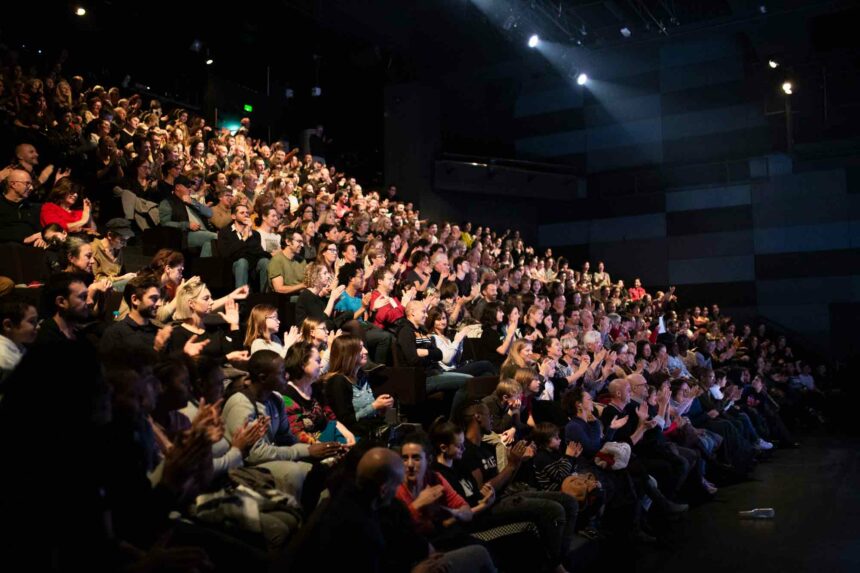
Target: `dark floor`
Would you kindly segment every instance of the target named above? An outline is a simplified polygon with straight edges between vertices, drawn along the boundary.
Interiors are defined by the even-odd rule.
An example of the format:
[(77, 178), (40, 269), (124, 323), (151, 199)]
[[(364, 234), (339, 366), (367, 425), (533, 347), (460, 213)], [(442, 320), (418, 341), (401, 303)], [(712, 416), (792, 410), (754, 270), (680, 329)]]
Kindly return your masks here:
[[(714, 501), (692, 508), (688, 515), (672, 527), (667, 548), (641, 549), (635, 559), (635, 571), (702, 573), (709, 572), (732, 573), (746, 571), (813, 572), (860, 572), (860, 439), (822, 436), (803, 438), (801, 449), (775, 452), (771, 460), (758, 465), (750, 481), (722, 488)], [(777, 513), (774, 519), (765, 521), (745, 521), (737, 518), (737, 511), (757, 507), (773, 507)]]

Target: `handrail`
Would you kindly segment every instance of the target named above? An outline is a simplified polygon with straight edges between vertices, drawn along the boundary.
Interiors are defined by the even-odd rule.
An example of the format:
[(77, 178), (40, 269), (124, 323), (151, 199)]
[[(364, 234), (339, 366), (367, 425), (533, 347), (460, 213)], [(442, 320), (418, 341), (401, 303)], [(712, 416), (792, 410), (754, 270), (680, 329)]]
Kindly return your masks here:
[(567, 175), (585, 176), (580, 170), (566, 165), (524, 160), (479, 156), (460, 154), (444, 153), (436, 159), (439, 161), (450, 161), (471, 164), (476, 166), (491, 167), (507, 167), (532, 171), (544, 171), (560, 173)]

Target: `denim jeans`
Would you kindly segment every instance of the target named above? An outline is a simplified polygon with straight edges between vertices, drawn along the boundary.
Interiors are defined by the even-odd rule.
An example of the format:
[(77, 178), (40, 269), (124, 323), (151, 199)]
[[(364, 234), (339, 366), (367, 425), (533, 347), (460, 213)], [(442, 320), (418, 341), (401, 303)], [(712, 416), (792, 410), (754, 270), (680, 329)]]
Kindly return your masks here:
[(452, 420), (459, 413), (467, 400), (467, 396), (465, 387), (466, 381), (473, 377), (468, 374), (453, 372), (446, 372), (444, 373), (426, 377), (426, 389), (428, 393), (440, 391), (455, 391), (452, 403), (451, 414)]
[(443, 562), (448, 566), (445, 570), (451, 573), (496, 573), (497, 570), (488, 551), (483, 546), (477, 545), (473, 545), (445, 552), (441, 558)]
[(217, 234), (209, 231), (200, 230), (198, 231), (189, 231), (188, 233), (187, 240), (188, 246), (192, 248), (201, 247), (201, 257), (212, 257), (212, 248), (211, 241), (218, 239), (217, 238)]
[[(244, 258), (240, 258), (234, 262), (232, 266), (236, 289), (249, 284), (249, 271), (250, 265), (248, 260)], [(258, 282), (259, 292), (263, 292), (268, 280), (268, 258), (262, 258), (257, 261), (255, 271), (258, 278)]]

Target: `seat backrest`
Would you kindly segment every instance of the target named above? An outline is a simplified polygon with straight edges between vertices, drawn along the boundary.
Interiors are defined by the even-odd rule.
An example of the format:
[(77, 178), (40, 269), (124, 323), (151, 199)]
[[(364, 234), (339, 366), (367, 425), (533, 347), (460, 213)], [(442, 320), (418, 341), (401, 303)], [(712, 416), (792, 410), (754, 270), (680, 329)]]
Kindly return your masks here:
[(169, 248), (174, 250), (183, 251), (187, 250), (187, 234), (180, 229), (173, 227), (166, 227), (161, 226), (144, 229), (141, 239), (143, 254), (149, 256), (155, 255), (157, 251), (163, 248)]
[(392, 341), (392, 356), (393, 366), (400, 368), (408, 367), (402, 349), (399, 344), (396, 337)]
[(15, 243), (0, 243), (0, 276), (8, 277), (16, 284), (28, 284), (34, 282), (41, 282), (45, 280), (48, 273), (45, 250), (39, 248)]
[(465, 386), (468, 399), (473, 400), (479, 400), (491, 394), (499, 384), (499, 376), (481, 376), (468, 379)]

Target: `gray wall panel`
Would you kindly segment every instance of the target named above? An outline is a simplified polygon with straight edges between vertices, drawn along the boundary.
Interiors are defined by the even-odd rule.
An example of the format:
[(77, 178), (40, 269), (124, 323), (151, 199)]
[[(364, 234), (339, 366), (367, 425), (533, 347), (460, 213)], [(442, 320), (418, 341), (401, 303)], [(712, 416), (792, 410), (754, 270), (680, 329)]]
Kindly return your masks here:
[(750, 230), (736, 231), (670, 237), (668, 241), (668, 253), (669, 259), (693, 259), (698, 257), (703, 258), (743, 255), (753, 254), (753, 235)]
[(671, 284), (693, 284), (750, 281), (755, 280), (755, 267), (754, 256), (750, 255), (739, 256), (670, 260), (669, 265), (669, 278)]
[(613, 275), (613, 280), (622, 279), (631, 283), (634, 277), (641, 277), (643, 284), (658, 285), (668, 284), (666, 248), (666, 239), (643, 239), (639, 240), (616, 243), (594, 243), (590, 245), (591, 262), (594, 267), (599, 259), (605, 262), (607, 270), (612, 274), (612, 269), (619, 269), (618, 276)]
[(666, 200), (666, 212), (683, 211), (750, 204), (752, 192), (750, 184), (732, 186), (712, 187), (667, 193)]

